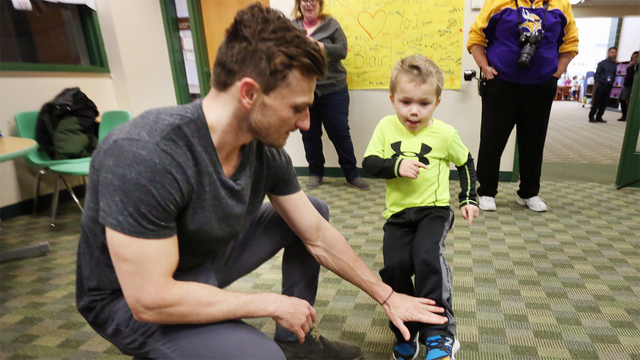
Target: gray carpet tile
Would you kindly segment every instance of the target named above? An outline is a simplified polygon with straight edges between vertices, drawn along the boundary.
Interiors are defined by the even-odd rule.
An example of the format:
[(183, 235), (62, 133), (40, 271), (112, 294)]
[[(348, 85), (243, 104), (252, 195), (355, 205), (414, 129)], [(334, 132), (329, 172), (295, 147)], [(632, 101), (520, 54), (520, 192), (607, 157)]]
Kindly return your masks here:
[(545, 144), (544, 161), (549, 162), (592, 164), (618, 164), (620, 156), (626, 123), (617, 121), (621, 114), (612, 110), (606, 110), (603, 117), (608, 123), (588, 123), (589, 104), (584, 107), (575, 102), (565, 101), (554, 101), (551, 113), (547, 137)]

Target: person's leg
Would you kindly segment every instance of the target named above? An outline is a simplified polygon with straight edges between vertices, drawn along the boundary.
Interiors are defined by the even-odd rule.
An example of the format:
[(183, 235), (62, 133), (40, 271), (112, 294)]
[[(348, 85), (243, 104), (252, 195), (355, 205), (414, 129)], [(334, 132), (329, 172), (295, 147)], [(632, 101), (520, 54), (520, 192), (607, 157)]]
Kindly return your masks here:
[(478, 196), (486, 196), (495, 197), (498, 191), (500, 159), (515, 123), (515, 118), (517, 111), (517, 85), (496, 79), (488, 81), (482, 97), (482, 121), (476, 174), (480, 185), (477, 191)]
[[(238, 241), (229, 246), (223, 257), (224, 261), (218, 261), (214, 270), (219, 282), (219, 287), (224, 288), (236, 280), (252, 271), (275, 255), (280, 249), (284, 248), (282, 267), (282, 294), (302, 299), (314, 306), (317, 289), (320, 265), (308, 251), (298, 236), (291, 230), (282, 217), (278, 214), (270, 203), (264, 203), (261, 208), (259, 213)], [(276, 324), (275, 340), (292, 341), (298, 339), (296, 335)], [(325, 202), (313, 196), (308, 196), (309, 199), (323, 217), (329, 220), (329, 209)]]
[(420, 340), (424, 344), (426, 337), (435, 333), (450, 336), (456, 334), (456, 321), (454, 317), (452, 306), (452, 287), (451, 272), (448, 264), (444, 257), (445, 241), (448, 232), (453, 225), (454, 217), (453, 211), (449, 208), (441, 207), (425, 207), (414, 209), (414, 217), (421, 219), (417, 229), (412, 253), (414, 258), (415, 270), (415, 280), (416, 296), (435, 300), (437, 305), (445, 309), (444, 315), (450, 320), (442, 325), (420, 324)]
[[(125, 354), (140, 357), (179, 359), (246, 359), (253, 358), (285, 359), (279, 346), (264, 334), (241, 321), (230, 321), (218, 323), (198, 325), (165, 325), (145, 323), (134, 320), (126, 301), (122, 298), (95, 316), (90, 322), (96, 331), (119, 348)], [(283, 294), (300, 298), (314, 305), (319, 272), (319, 264), (307, 250), (302, 242), (288, 226), (269, 203), (262, 205), (258, 214), (241, 237), (224, 248), (218, 257), (209, 263), (184, 272), (176, 272), (174, 279), (182, 281), (193, 281), (223, 288), (252, 271), (276, 254), (280, 249), (284, 248), (283, 263)], [(309, 195), (310, 200), (323, 217), (328, 218), (328, 207), (325, 202)], [(276, 338), (283, 339), (298, 338), (294, 334), (277, 326)]]
[(621, 118), (617, 120), (621, 121), (625, 121), (627, 117), (628, 107), (629, 101), (627, 100), (621, 100), (620, 103), (622, 114)]
[(540, 85), (533, 85), (523, 88), (524, 97), (528, 101), (523, 101), (521, 115), (516, 121), (519, 156), (520, 183), (518, 194), (521, 198), (526, 199), (538, 195), (540, 188), (541, 166), (542, 168), (544, 146), (548, 127), (549, 119), (555, 91), (555, 77)]
[(598, 110), (596, 116), (596, 121), (601, 120), (604, 113), (608, 104), (612, 88), (611, 84), (606, 86), (602, 86), (603, 88), (603, 92), (601, 95), (600, 106), (599, 104)]
[(319, 99), (316, 95), (313, 105), (309, 108), (310, 116), (310, 126), (309, 130), (300, 130), (305, 151), (305, 156), (308, 163), (310, 176), (317, 176), (321, 178), (324, 176), (324, 170), (325, 158), (323, 154), (322, 133), (322, 121), (321, 106), (317, 104)]
[[(285, 356), (273, 340), (255, 328), (239, 320), (197, 325), (166, 325), (141, 322), (134, 319), (125, 299), (121, 297), (110, 304), (107, 308), (99, 310), (92, 318), (91, 324), (96, 332), (119, 348), (124, 354), (140, 358), (165, 359), (276, 359), (284, 360)], [(191, 281), (217, 286), (217, 282), (213, 272), (209, 267), (201, 266), (190, 271), (176, 274), (176, 280)]]
[[(596, 113), (600, 113), (600, 109), (606, 107), (606, 102), (610, 92), (610, 88), (608, 92), (607, 90), (608, 86), (604, 85), (601, 85), (597, 87), (592, 100), (592, 105), (591, 109), (589, 113), (589, 121), (594, 122), (596, 119)], [(604, 113), (604, 110), (601, 111)]]
[(318, 112), (321, 114), (322, 122), (328, 137), (332, 142), (338, 155), (339, 163), (343, 171), (347, 181), (352, 181), (360, 176), (357, 167), (357, 163), (350, 133), (349, 121), (348, 117), (349, 113), (349, 97), (348, 88), (320, 96), (316, 101), (318, 105)]
[[(415, 296), (415, 291), (412, 277), (414, 274), (414, 267), (412, 254), (413, 250), (413, 244), (416, 230), (414, 221), (410, 220), (409, 209), (395, 214), (388, 219), (384, 225), (383, 250), (384, 267), (379, 271), (382, 281), (389, 285), (396, 292), (406, 294), (411, 296)], [(405, 341), (401, 333), (393, 323), (389, 320), (389, 325), (398, 342), (403, 342)], [(419, 327), (413, 326), (412, 336), (417, 333)]]

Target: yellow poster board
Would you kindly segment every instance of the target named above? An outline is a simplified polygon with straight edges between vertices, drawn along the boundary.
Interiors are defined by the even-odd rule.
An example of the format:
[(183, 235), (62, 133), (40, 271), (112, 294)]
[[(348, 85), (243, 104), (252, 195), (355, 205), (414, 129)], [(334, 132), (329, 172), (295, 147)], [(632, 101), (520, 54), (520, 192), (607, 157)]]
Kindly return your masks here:
[(421, 54), (435, 61), (444, 72), (445, 78), (444, 89), (461, 89), (461, 71), (463, 40), (464, 10), (464, 0), (325, 0), (325, 11), (339, 22), (347, 37), (348, 43), (348, 55), (342, 62), (348, 73), (348, 84), (350, 89), (388, 89), (390, 73), (397, 60), (412, 54)]

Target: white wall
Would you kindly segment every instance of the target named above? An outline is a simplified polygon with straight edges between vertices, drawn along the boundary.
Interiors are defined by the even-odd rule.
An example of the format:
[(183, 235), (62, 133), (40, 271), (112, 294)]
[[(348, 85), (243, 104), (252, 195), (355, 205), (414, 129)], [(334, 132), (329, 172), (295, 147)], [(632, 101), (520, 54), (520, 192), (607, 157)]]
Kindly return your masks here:
[[(442, 94), (442, 101), (433, 116), (448, 123), (457, 129), (463, 141), (476, 159), (479, 142), (481, 111), (481, 100), (477, 93), (477, 85), (475, 80), (468, 82), (462, 82), (462, 90), (444, 90)], [(350, 121), (351, 133), (358, 165), (361, 166), (362, 157), (375, 127), (381, 118), (394, 112), (389, 99), (389, 92), (385, 90), (351, 90)], [(465, 3), (463, 54), (462, 61), (462, 70), (478, 70), (474, 60), (466, 51), (466, 43), (468, 39), (468, 31), (478, 12), (471, 10), (470, 0)], [(285, 148), (291, 156), (295, 166), (300, 167), (307, 166), (301, 136), (297, 133), (290, 137)], [(515, 141), (514, 132), (504, 152), (500, 169), (502, 171), (511, 171), (514, 157)], [(339, 167), (337, 156), (332, 144), (325, 136), (324, 141), (324, 152), (327, 162), (326, 167)], [(270, 5), (289, 16), (294, 5), (294, 0), (271, 0)]]
[[(22, 111), (37, 110), (65, 88), (77, 86), (93, 100), (101, 112), (116, 109), (125, 109), (131, 111), (135, 116), (145, 110), (156, 107), (175, 105), (176, 102), (159, 0), (116, 1), (96, 0), (98, 16), (109, 63), (111, 74), (32, 73), (26, 72), (0, 72), (0, 131), (4, 136), (17, 135), (13, 118), (14, 114)], [(32, 198), (36, 169), (31, 168), (21, 159), (0, 163), (0, 208)], [(49, 173), (44, 179), (41, 194), (51, 193), (53, 187), (53, 176)]]
[(594, 18), (577, 18), (576, 22), (579, 32), (579, 53), (571, 62), (568, 67), (567, 72), (571, 78), (575, 75), (579, 77), (584, 75), (589, 71), (595, 71), (598, 63), (606, 58), (607, 54), (610, 28), (611, 28), (611, 18)]
[(631, 16), (623, 18), (619, 42), (617, 61), (629, 61), (633, 52), (640, 50), (640, 16)]

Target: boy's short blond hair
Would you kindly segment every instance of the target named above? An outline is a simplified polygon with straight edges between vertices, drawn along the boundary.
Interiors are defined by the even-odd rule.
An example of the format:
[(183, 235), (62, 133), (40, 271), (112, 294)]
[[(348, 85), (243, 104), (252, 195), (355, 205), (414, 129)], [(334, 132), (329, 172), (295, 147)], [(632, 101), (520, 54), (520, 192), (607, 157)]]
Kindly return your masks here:
[(398, 61), (391, 72), (390, 85), (390, 90), (391, 94), (395, 93), (400, 75), (406, 75), (410, 80), (423, 85), (429, 81), (434, 81), (436, 86), (436, 94), (439, 99), (440, 97), (444, 83), (444, 74), (437, 64), (425, 56), (419, 55), (410, 55)]

